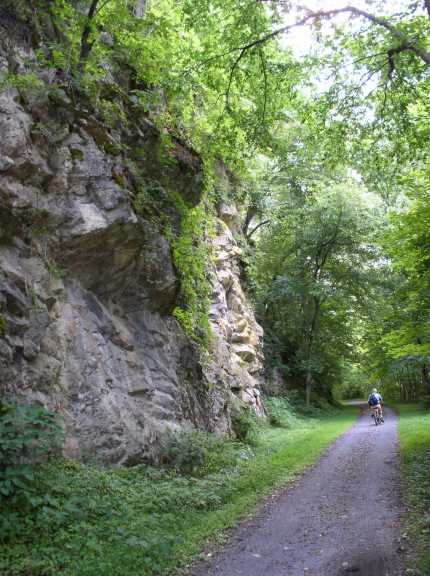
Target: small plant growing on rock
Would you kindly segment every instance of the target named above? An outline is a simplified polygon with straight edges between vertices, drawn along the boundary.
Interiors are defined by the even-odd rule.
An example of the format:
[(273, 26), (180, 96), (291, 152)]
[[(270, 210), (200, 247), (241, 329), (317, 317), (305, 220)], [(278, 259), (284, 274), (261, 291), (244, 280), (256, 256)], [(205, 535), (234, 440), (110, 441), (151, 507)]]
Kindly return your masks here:
[(47, 266), (50, 276), (55, 279), (59, 280), (65, 278), (66, 274), (66, 272), (58, 263), (51, 259), (50, 258), (47, 262)]
[(46, 92), (46, 85), (33, 71), (25, 74), (18, 74), (8, 73), (0, 80), (0, 91), (13, 87), (17, 89), (21, 94), (26, 95), (40, 96), (44, 92)]
[(5, 317), (1, 314), (0, 315), (0, 337), (4, 335), (6, 331), (7, 322)]

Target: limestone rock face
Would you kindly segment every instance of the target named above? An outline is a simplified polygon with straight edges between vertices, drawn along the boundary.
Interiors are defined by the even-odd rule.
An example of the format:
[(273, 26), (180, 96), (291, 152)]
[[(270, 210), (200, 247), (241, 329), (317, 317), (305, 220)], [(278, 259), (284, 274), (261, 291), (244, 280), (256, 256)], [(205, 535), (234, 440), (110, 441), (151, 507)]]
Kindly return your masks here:
[[(0, 396), (26, 402), (38, 402), (61, 413), (67, 430), (66, 454), (85, 460), (96, 457), (110, 463), (133, 463), (146, 459), (165, 427), (195, 426), (222, 434), (230, 432), (230, 405), (236, 395), (262, 412), (258, 389), (261, 366), (261, 333), (240, 285), (236, 261), (239, 253), (228, 224), (219, 219), (219, 235), (214, 239), (213, 296), (211, 319), (215, 334), (211, 363), (202, 364), (195, 346), (186, 336), (171, 314), (178, 301), (179, 281), (172, 260), (170, 245), (154, 223), (136, 213), (133, 203), (133, 169), (124, 153), (112, 153), (112, 140), (120, 141), (128, 135), (105, 133), (95, 120), (69, 108), (66, 97), (62, 104), (24, 102), (14, 88), (0, 94)], [(156, 133), (140, 131), (138, 145), (146, 149), (146, 172), (169, 181), (189, 204), (197, 202), (201, 191), (201, 167), (197, 158), (178, 142), (175, 152), (177, 164), (166, 168), (156, 165)], [(230, 222), (235, 218), (233, 209), (227, 211)]]
[(217, 221), (217, 234), (212, 241), (212, 246), (215, 264), (212, 277), (213, 290), (211, 312), (210, 316), (213, 329), (217, 336), (216, 343), (215, 358), (223, 358), (220, 362), (224, 367), (229, 376), (228, 383), (231, 390), (245, 402), (253, 407), (257, 414), (263, 415), (264, 411), (260, 396), (260, 388), (263, 365), (262, 339), (263, 331), (257, 322), (239, 280), (238, 259), (242, 253), (236, 242), (232, 230), (238, 230), (239, 213), (234, 205), (229, 206), (223, 203), (219, 212), (219, 217)]

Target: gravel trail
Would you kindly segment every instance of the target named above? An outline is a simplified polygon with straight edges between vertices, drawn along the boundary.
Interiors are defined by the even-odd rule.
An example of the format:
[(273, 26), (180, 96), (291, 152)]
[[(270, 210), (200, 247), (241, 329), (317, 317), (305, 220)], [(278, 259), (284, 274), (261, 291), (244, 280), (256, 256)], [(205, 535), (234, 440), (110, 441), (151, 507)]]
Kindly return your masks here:
[(190, 574), (194, 576), (349, 576), (402, 576), (400, 544), (400, 518), (401, 514), (400, 477), (396, 416), (391, 410), (386, 409), (386, 423), (376, 428), (366, 409), (348, 432), (334, 443), (316, 465), (262, 508), (252, 520), (242, 523), (232, 535), (228, 545), (210, 561), (196, 565)]

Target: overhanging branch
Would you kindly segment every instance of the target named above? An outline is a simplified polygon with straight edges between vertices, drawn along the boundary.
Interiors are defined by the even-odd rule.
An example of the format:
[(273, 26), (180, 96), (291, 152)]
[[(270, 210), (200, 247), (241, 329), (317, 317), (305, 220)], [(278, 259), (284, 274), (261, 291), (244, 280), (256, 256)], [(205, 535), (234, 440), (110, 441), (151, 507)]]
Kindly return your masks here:
[[(253, 41), (240, 48), (239, 54), (235, 62), (235, 68), (248, 50), (263, 44), (297, 27), (303, 26), (309, 22), (324, 19), (330, 19), (337, 15), (348, 13), (354, 16), (363, 18), (371, 22), (388, 30), (393, 37), (397, 40), (402, 47), (402, 51), (410, 51), (416, 54), (426, 65), (430, 65), (430, 52), (422, 48), (409, 38), (394, 25), (385, 18), (374, 15), (368, 12), (352, 6), (344, 6), (346, 7), (326, 11), (322, 10), (318, 11), (312, 11), (306, 8), (302, 8), (306, 12), (304, 17), (292, 24), (278, 28), (272, 32)], [(426, 0), (426, 6), (430, 7), (430, 0)]]

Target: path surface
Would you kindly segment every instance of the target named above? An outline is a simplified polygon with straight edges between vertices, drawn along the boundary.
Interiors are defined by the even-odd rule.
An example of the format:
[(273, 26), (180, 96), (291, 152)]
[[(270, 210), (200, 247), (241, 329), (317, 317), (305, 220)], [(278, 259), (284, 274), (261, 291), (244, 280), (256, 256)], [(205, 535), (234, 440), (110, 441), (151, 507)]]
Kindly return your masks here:
[(400, 494), (400, 478), (396, 418), (394, 413), (387, 409), (385, 425), (375, 427), (366, 410), (349, 431), (336, 441), (316, 465), (292, 486), (288, 487), (250, 521), (243, 523), (231, 537), (228, 544), (211, 562), (197, 565), (190, 574), (194, 576), (349, 576), (401, 576), (401, 563), (399, 522), (401, 513)]

